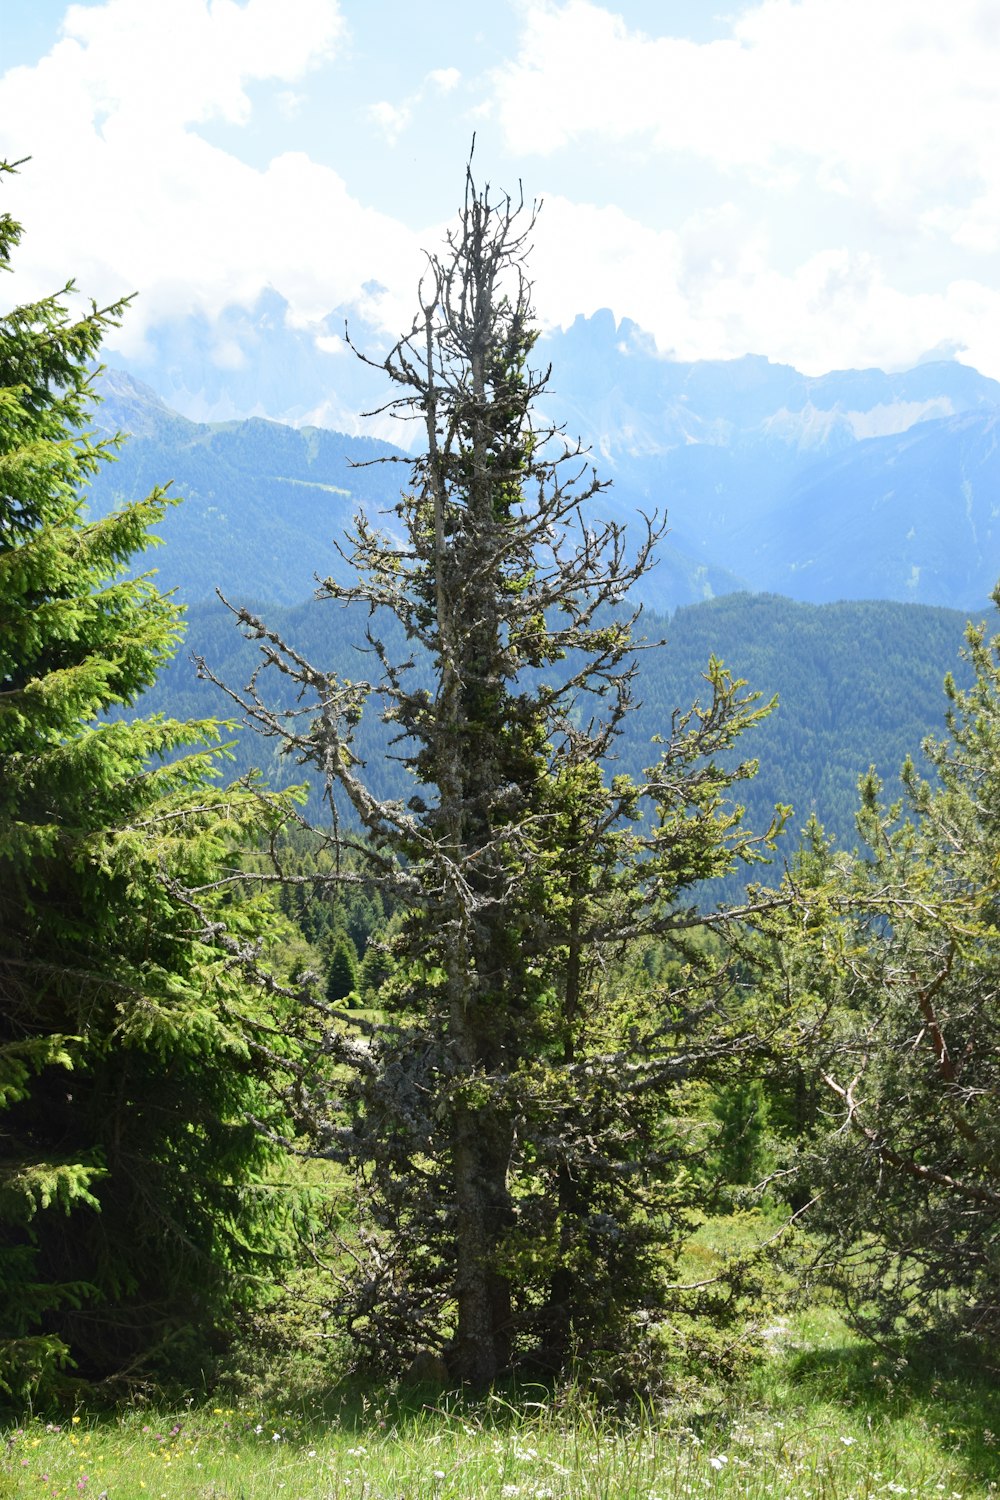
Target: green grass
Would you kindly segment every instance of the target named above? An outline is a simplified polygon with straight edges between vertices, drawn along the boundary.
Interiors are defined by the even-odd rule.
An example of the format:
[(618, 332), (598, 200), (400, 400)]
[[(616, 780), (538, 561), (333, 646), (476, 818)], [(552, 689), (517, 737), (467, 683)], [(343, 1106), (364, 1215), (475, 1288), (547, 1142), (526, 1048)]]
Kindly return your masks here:
[[(582, 1394), (532, 1388), (476, 1401), (402, 1391), (377, 1400), (356, 1390), (332, 1390), (328, 1368), (338, 1352), (325, 1342), (304, 1285), (277, 1343), (284, 1353), (253, 1359), (246, 1348), (228, 1398), (180, 1405), (33, 1418), (0, 1430), (0, 1495), (58, 1500), (253, 1500), (702, 1500), (888, 1500), (903, 1495), (931, 1500), (966, 1500), (1000, 1491), (1000, 1380), (971, 1360), (916, 1351), (906, 1360), (860, 1342), (814, 1288), (808, 1308), (794, 1316), (787, 1311), (790, 1272), (774, 1267), (773, 1313), (766, 1310), (765, 1357), (729, 1388), (690, 1378), (674, 1401), (615, 1417)], [(704, 1224), (688, 1246), (684, 1275), (706, 1276), (771, 1233), (768, 1221), (744, 1213)]]
[(1000, 1429), (1000, 1402), (989, 1379), (888, 1366), (864, 1346), (827, 1339), (811, 1349), (779, 1352), (735, 1400), (695, 1413), (666, 1408), (654, 1416), (641, 1412), (630, 1422), (603, 1417), (579, 1397), (561, 1401), (530, 1390), (515, 1403), (498, 1395), (476, 1403), (346, 1404), (338, 1410), (191, 1405), (177, 1411), (131, 1409), (115, 1416), (81, 1413), (59, 1422), (35, 1418), (7, 1430), (0, 1469), (2, 1495), (124, 1500), (382, 1500), (682, 1500), (700, 1496), (853, 1500), (904, 1495), (946, 1500), (990, 1494), (1000, 1481), (1000, 1449), (989, 1423)]

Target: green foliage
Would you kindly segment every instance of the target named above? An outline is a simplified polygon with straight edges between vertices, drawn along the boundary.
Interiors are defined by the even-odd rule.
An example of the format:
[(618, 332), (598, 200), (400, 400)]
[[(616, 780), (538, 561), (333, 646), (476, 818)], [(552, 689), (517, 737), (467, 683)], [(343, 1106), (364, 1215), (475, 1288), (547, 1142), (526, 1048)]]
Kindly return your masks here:
[(725, 1085), (718, 1090), (712, 1102), (712, 1111), (719, 1123), (715, 1152), (719, 1177), (727, 1184), (745, 1186), (759, 1183), (766, 1175), (771, 1163), (768, 1136), (770, 1101), (762, 1079), (753, 1078), (748, 1081)]
[[(162, 491), (98, 521), (83, 520), (83, 490), (115, 446), (87, 435), (92, 363), (105, 329), (121, 318), (124, 302), (76, 315), (68, 307), (73, 285), (0, 318), (0, 1182), (0, 1299), (8, 1311), (0, 1337), (0, 1389), (16, 1395), (70, 1361), (89, 1378), (170, 1365), (172, 1350), (203, 1363), (235, 1306), (249, 1294), (245, 1276), (274, 1254), (281, 1215), (255, 1190), (271, 1154), (250, 1119), (275, 1112), (265, 1088), (265, 1067), (245, 1018), (260, 1012), (238, 955), (252, 952), (268, 913), (258, 900), (241, 896), (229, 877), (240, 845), (279, 823), (283, 808), (249, 784), (218, 786), (220, 725), (155, 717), (129, 722), (119, 716), (153, 680), (180, 638), (179, 609), (156, 590), (151, 576), (125, 577), (124, 568), (169, 504)], [(6, 215), (0, 219), (0, 262), (6, 264), (21, 232)]]
[(830, 1238), (829, 1272), (858, 1322), (885, 1340), (907, 1326), (975, 1340), (994, 1357), (1000, 1344), (1000, 1174), (1000, 1120), (992, 1104), (1000, 1087), (1000, 1008), (997, 1003), (1000, 810), (1000, 640), (971, 625), (966, 640), (973, 685), (963, 691), (947, 680), (947, 735), (923, 745), (932, 775), (924, 779), (909, 762), (901, 772), (907, 798), (886, 807), (874, 772), (862, 778), (858, 829), (864, 845), (854, 857), (835, 855), (816, 830), (787, 884), (792, 906), (770, 932), (771, 989), (789, 1057), (824, 1100), (800, 1149), (814, 1204), (809, 1220)]

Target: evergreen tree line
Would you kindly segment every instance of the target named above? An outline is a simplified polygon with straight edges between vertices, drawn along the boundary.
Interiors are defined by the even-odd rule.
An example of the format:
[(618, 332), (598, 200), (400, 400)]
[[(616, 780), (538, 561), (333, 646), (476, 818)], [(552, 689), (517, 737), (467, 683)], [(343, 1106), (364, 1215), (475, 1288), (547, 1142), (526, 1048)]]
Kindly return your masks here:
[[(864, 777), (853, 854), (838, 848), (813, 819), (780, 884), (760, 882), (788, 810), (749, 819), (741, 805), (772, 709), (707, 651), (697, 695), (636, 703), (641, 631), (627, 594), (653, 558), (660, 522), (629, 552), (615, 523), (593, 528), (587, 507), (601, 486), (581, 452), (534, 416), (548, 373), (536, 369), (527, 252), (533, 216), (469, 179), (457, 229), (427, 267), (414, 326), (385, 360), (401, 412), (423, 423), (425, 448), (406, 470), (392, 539), (359, 515), (347, 544), (352, 576), (323, 584), (320, 603), (365, 613), (368, 681), (246, 608), (233, 610), (254, 654), (250, 677), (220, 683), (271, 750), (322, 787), (322, 814), (250, 775), (227, 781), (220, 723), (133, 712), (181, 640), (179, 609), (130, 564), (172, 502), (159, 490), (96, 522), (84, 510), (87, 482), (115, 451), (90, 431), (93, 357), (126, 303), (73, 312), (72, 286), (0, 318), (0, 1383), (8, 1397), (223, 1371), (234, 1334), (293, 1266), (307, 1196), (284, 1187), (293, 1156), (318, 1159), (339, 1205), (327, 1295), (359, 1362), (388, 1376), (423, 1358), (438, 1377), (482, 1388), (512, 1374), (593, 1371), (625, 1388), (647, 1387), (670, 1359), (664, 1330), (731, 1322), (755, 1295), (745, 1264), (710, 1288), (678, 1286), (677, 1264), (694, 1222), (759, 1184), (827, 1248), (820, 1260), (854, 1320), (884, 1340), (936, 1331), (994, 1353), (1000, 1333), (997, 1250), (997, 849), (1000, 653), (983, 628), (969, 629), (966, 678), (947, 681), (945, 734), (927, 744), (928, 773), (904, 764), (897, 801)], [(386, 784), (367, 735), (373, 704), (406, 775)], [(645, 764), (624, 752), (639, 722), (657, 727)], [(0, 265), (8, 268), (21, 228), (1, 216)]]

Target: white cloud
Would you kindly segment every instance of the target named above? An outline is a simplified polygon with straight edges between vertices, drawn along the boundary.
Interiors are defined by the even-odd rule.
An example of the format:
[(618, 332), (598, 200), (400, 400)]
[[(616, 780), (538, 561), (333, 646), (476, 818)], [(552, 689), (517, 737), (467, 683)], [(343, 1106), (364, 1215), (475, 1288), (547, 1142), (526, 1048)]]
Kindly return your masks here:
[(106, 301), (137, 288), (142, 294), (109, 348), (137, 349), (145, 327), (163, 317), (199, 309), (212, 316), (226, 303), (250, 304), (268, 284), (278, 287), (299, 318), (320, 317), (374, 276), (390, 286), (416, 277), (417, 249), (405, 228), (354, 200), (339, 174), (297, 152), (284, 152), (260, 170), (207, 141), (196, 127), (214, 119), (243, 124), (250, 113), (249, 85), (269, 80), (291, 85), (333, 53), (345, 27), (335, 0), (108, 0), (103, 6), (69, 8), (61, 39), (35, 68), (14, 68), (0, 79), (0, 156), (33, 158), (5, 189), (5, 205), (27, 225), (16, 285), (3, 291), (21, 300), (53, 290), (72, 272), (86, 293)]
[(760, 352), (812, 374), (853, 366), (898, 367), (914, 363), (930, 347), (962, 348), (966, 359), (984, 372), (1000, 375), (1000, 291), (971, 280), (955, 281), (937, 292), (906, 293), (889, 284), (877, 258), (864, 251), (837, 248), (818, 251), (788, 272), (775, 269), (767, 237), (741, 233), (735, 209), (723, 207), (711, 215), (694, 216), (674, 230), (654, 231), (615, 208), (576, 204), (557, 196), (548, 198), (539, 221), (532, 269), (541, 314), (550, 322), (567, 325), (576, 314), (610, 306), (617, 317), (629, 316), (656, 337), (660, 349), (681, 359), (720, 358)]
[[(761, 352), (811, 371), (868, 363), (899, 366), (939, 343), (957, 344), (978, 367), (1000, 375), (1000, 297), (988, 259), (1000, 246), (1000, 10), (993, 0), (798, 0), (761, 0), (741, 8), (718, 39), (700, 43), (676, 35), (645, 35), (597, 0), (520, 0), (521, 33), (516, 57), (493, 71), (489, 109), (514, 153), (548, 159), (544, 170), (558, 184), (563, 166), (593, 160), (595, 207), (548, 194), (534, 270), (542, 310), (558, 323), (604, 304), (633, 318), (684, 359)], [(607, 160), (644, 164), (649, 202), (635, 189), (630, 215), (613, 206), (617, 189), (600, 175)], [(693, 182), (699, 210), (689, 211)]]
[[(511, 148), (520, 153), (549, 153), (591, 140), (636, 141), (658, 156), (695, 156), (725, 173), (750, 173), (765, 190), (785, 192), (806, 186), (862, 200), (900, 232), (943, 232), (959, 243), (990, 244), (1000, 225), (1000, 156), (994, 146), (1000, 132), (1000, 26), (993, 0), (877, 0), (766, 0), (741, 12), (727, 38), (702, 44), (671, 36), (652, 38), (628, 29), (619, 16), (589, 0), (526, 0), (518, 57), (494, 73), (495, 106)], [(928, 217), (944, 201), (956, 210), (947, 222)]]
[(246, 123), (251, 109), (245, 86), (251, 80), (272, 79), (290, 82), (331, 53), (344, 28), (336, 0), (244, 0), (142, 0), (109, 0), (102, 6), (70, 5), (63, 23), (64, 38), (37, 69), (42, 87), (49, 72), (71, 73), (75, 88), (84, 91), (92, 104), (126, 119), (184, 125), (217, 118), (235, 124)]
[[(990, 258), (1000, 243), (1000, 11), (992, 0), (867, 0), (763, 0), (743, 6), (720, 41), (644, 36), (595, 0), (517, 0), (521, 32), (488, 88), (475, 75), (476, 53), (454, 43), (458, 71), (431, 49), (405, 75), (415, 86), (404, 98), (368, 105), (369, 118), (397, 152), (367, 140), (370, 182), (415, 170), (428, 182), (467, 125), (470, 100), (479, 98), (489, 119), (477, 153), (492, 176), (491, 137), (498, 125), (517, 158), (501, 169), (531, 193), (550, 182), (531, 266), (542, 316), (561, 324), (605, 304), (638, 322), (684, 359), (764, 353), (811, 371), (868, 363), (900, 365), (936, 345), (962, 347), (969, 361), (1000, 377), (1000, 298)], [(68, 8), (60, 39), (37, 65), (0, 76), (0, 157), (33, 157), (16, 181), (3, 184), (4, 203), (26, 226), (26, 245), (0, 295), (23, 299), (52, 290), (74, 273), (85, 292), (106, 300), (136, 288), (142, 293), (115, 347), (136, 352), (148, 326), (168, 316), (252, 303), (267, 285), (286, 297), (293, 326), (313, 326), (335, 305), (349, 301), (390, 332), (409, 326), (422, 245), (440, 245), (438, 230), (416, 231), (359, 200), (338, 172), (293, 149), (252, 166), (234, 154), (262, 89), (286, 119), (300, 109), (315, 130), (323, 105), (310, 88), (317, 68), (343, 55), (347, 15), (364, 0), (106, 0)], [(356, 121), (373, 95), (361, 71), (352, 77), (354, 135), (323, 139), (332, 160), (358, 150)], [(593, 166), (592, 203), (574, 201), (562, 170)], [(624, 161), (634, 194), (626, 209), (617, 173)]]
[(433, 69), (425, 75), (419, 87), (396, 104), (386, 100), (381, 100), (370, 106), (367, 113), (369, 118), (381, 132), (388, 144), (394, 146), (402, 135), (412, 124), (415, 112), (424, 102), (430, 90), (446, 96), (455, 90), (461, 79), (461, 73), (455, 68)]
[(461, 79), (461, 72), (454, 67), (432, 70), (427, 76), (428, 83), (443, 93), (450, 93), (456, 88)]
[(381, 100), (370, 106), (368, 113), (370, 120), (379, 130), (390, 145), (394, 145), (409, 126), (412, 120), (414, 103), (417, 96), (410, 96), (398, 105), (394, 105), (389, 101)]

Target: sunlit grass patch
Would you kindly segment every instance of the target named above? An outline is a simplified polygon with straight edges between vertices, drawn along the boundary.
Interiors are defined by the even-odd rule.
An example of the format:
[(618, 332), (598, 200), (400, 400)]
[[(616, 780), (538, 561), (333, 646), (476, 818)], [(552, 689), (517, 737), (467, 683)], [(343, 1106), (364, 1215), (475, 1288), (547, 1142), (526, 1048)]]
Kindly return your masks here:
[(793, 1395), (774, 1408), (759, 1403), (687, 1417), (681, 1411), (639, 1412), (631, 1420), (611, 1419), (579, 1399), (453, 1402), (409, 1412), (388, 1404), (336, 1415), (197, 1405), (178, 1413), (130, 1411), (115, 1417), (25, 1421), (7, 1431), (0, 1472), (4, 1495), (121, 1500), (334, 1500), (419, 1500), (682, 1500), (694, 1496), (746, 1497), (750, 1500), (855, 1500), (906, 1495), (934, 1500), (990, 1494), (990, 1462), (969, 1465), (960, 1431), (919, 1407), (874, 1416), (862, 1403), (853, 1412), (840, 1396), (828, 1401), (792, 1382)]

